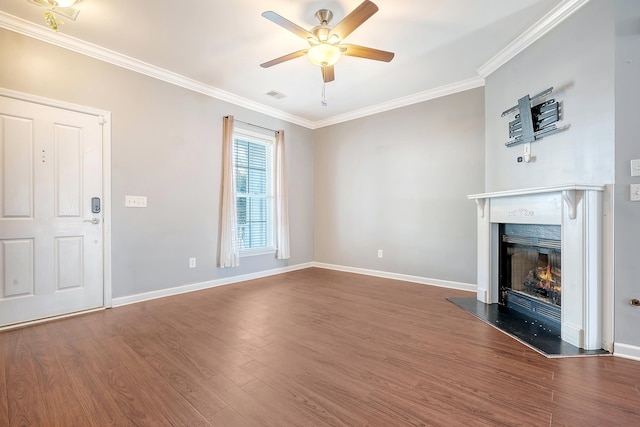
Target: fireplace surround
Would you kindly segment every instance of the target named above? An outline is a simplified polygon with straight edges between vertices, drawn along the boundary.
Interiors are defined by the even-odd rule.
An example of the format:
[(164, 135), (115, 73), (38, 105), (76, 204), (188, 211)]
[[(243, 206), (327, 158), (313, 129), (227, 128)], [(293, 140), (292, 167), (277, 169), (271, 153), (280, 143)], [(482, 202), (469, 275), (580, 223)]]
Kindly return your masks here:
[(477, 299), (486, 304), (496, 304), (500, 302), (500, 231), (507, 224), (531, 226), (560, 226), (560, 247), (562, 255), (562, 301), (560, 309), (560, 319), (561, 339), (581, 349), (594, 350), (609, 347), (611, 326), (610, 295), (610, 285), (606, 279), (609, 259), (603, 253), (603, 224), (603, 207), (603, 195), (607, 187), (603, 185), (588, 185), (571, 184), (565, 185), (469, 195), (468, 198), (476, 201), (478, 216), (478, 232)]

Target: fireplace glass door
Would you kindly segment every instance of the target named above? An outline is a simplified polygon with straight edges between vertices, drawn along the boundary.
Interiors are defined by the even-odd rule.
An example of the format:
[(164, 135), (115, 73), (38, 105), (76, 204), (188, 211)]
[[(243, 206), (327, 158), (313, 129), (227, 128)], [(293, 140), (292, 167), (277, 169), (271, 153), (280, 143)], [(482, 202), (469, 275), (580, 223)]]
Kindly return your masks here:
[(561, 318), (562, 290), (561, 251), (561, 237), (560, 226), (509, 224), (500, 224), (500, 265), (499, 284), (500, 292), (499, 303), (555, 326), (559, 326)]

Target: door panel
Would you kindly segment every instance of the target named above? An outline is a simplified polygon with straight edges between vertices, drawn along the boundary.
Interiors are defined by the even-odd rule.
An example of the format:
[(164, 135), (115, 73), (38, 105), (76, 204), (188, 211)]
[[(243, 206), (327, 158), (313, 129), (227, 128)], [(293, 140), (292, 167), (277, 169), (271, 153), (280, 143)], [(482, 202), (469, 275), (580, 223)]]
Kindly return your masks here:
[(33, 249), (33, 239), (26, 239), (24, 240), (6, 240), (1, 242), (1, 261), (3, 271), (4, 269), (3, 280), (3, 298), (7, 298), (30, 295), (34, 294)]
[(102, 215), (91, 213), (91, 198), (96, 197), (102, 198), (102, 128), (96, 116), (0, 96), (0, 206), (0, 277), (3, 282), (0, 298), (0, 326), (85, 310), (102, 306), (104, 293), (103, 274), (103, 238)]
[(81, 213), (82, 198), (81, 189), (82, 182), (83, 166), (81, 161), (82, 151), (81, 129), (65, 126), (55, 125), (55, 153), (56, 157), (55, 162), (56, 186), (56, 208), (58, 217), (79, 217)]
[(56, 290), (76, 288), (82, 287), (84, 280), (82, 272), (83, 270), (83, 236), (76, 236), (74, 237), (68, 237), (56, 238), (56, 253), (55, 251), (56, 260), (55, 264), (56, 268)]
[(2, 134), (0, 154), (3, 173), (0, 177), (2, 184), (0, 188), (3, 212), (3, 217), (20, 217), (24, 218), (33, 217), (33, 142), (32, 138), (33, 132), (33, 120), (23, 118), (4, 116), (1, 124)]

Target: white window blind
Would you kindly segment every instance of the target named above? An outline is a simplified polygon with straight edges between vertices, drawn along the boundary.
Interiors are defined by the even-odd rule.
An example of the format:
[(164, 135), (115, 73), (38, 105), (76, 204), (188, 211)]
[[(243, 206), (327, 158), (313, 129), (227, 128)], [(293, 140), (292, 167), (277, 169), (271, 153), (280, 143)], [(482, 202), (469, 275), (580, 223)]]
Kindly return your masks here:
[(251, 135), (247, 133), (237, 131), (234, 136), (234, 167), (236, 175), (237, 236), (240, 250), (246, 253), (255, 250), (274, 249), (273, 232), (274, 228), (273, 213), (273, 141), (267, 137)]

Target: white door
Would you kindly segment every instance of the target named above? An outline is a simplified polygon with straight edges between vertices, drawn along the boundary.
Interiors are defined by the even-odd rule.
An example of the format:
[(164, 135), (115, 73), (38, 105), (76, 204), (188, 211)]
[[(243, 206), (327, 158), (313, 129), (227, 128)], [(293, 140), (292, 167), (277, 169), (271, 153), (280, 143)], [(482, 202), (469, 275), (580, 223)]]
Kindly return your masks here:
[[(97, 198), (102, 202), (102, 127), (97, 116), (0, 96), (0, 326), (65, 314), (103, 306), (103, 232), (101, 207), (98, 213)], [(92, 209), (92, 198), (97, 203)]]

